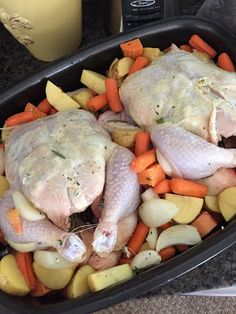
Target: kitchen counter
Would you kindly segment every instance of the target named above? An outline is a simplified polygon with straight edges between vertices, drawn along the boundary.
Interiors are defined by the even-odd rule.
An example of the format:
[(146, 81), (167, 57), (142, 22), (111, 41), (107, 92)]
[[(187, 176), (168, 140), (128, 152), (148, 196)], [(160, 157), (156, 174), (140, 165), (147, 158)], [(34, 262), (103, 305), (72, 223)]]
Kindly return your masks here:
[[(197, 268), (167, 284), (161, 288), (149, 292), (145, 291), (143, 295), (136, 299), (133, 299), (97, 313), (140, 313), (144, 312), (153, 313), (194, 313), (198, 312), (205, 313), (234, 313), (236, 302), (235, 298), (207, 298), (184, 296), (179, 295), (183, 293), (203, 289), (201, 290), (222, 286), (227, 286), (236, 283), (236, 244), (234, 246)], [(31, 56), (25, 48), (21, 45), (0, 25), (0, 93), (5, 89), (14, 84), (20, 81), (48, 65), (48, 63), (37, 60)], [(98, 15), (96, 10), (93, 6), (95, 0), (84, 2), (84, 26), (82, 46), (92, 43), (107, 36), (108, 32), (104, 26), (104, 17), (102, 14)], [(184, 9), (183, 13), (195, 13), (196, 10), (203, 1), (185, 1)], [(0, 313), (11, 313), (0, 307)]]

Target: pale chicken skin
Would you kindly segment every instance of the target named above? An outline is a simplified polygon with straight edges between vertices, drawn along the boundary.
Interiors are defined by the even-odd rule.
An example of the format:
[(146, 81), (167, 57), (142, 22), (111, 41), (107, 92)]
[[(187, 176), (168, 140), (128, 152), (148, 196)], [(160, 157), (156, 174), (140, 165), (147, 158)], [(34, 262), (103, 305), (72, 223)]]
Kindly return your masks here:
[[(68, 224), (68, 218), (71, 214), (83, 211), (100, 195), (105, 187), (105, 208), (94, 235), (93, 248), (98, 254), (111, 253), (117, 241), (117, 225), (118, 221), (134, 212), (139, 203), (139, 185), (137, 175), (131, 170), (129, 165), (134, 156), (130, 151), (113, 143), (108, 133), (99, 126), (95, 117), (87, 111), (75, 109), (58, 113), (54, 115), (16, 128), (12, 133), (6, 144), (6, 176), (11, 186), (11, 191), (20, 190), (38, 208), (45, 213), (55, 226), (65, 230)], [(7, 237), (11, 239), (11, 229)], [(24, 238), (24, 242), (32, 240)]]

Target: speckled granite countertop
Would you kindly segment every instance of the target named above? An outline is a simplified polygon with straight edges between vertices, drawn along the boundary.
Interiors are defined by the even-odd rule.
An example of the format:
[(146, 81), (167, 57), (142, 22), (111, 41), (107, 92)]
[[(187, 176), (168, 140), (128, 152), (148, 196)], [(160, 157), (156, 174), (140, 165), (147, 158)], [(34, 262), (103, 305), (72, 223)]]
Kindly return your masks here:
[[(198, 301), (198, 297), (183, 297), (179, 296), (180, 293), (213, 288), (213, 287), (226, 286), (236, 283), (236, 244), (234, 246), (202, 265), (159, 289), (154, 290), (140, 297), (102, 311), (100, 313), (117, 313), (122, 311), (124, 313), (142, 313), (149, 305), (150, 309), (149, 313), (194, 313), (185, 305), (192, 302), (196, 303), (198, 309), (195, 313), (234, 313), (235, 302), (225, 298), (220, 301), (213, 298), (205, 299), (204, 304)], [(0, 93), (13, 84), (20, 81), (48, 65), (47, 63), (39, 61), (33, 58), (23, 46), (21, 46), (0, 24)], [(104, 18), (102, 14), (98, 15), (93, 5), (98, 0), (91, 0), (89, 1), (84, 1), (84, 25), (82, 46), (95, 42), (95, 41), (108, 35), (104, 25)], [(203, 1), (185, 0), (183, 7), (183, 13), (188, 14), (195, 13), (199, 6)], [(0, 313), (11, 313), (5, 310), (0, 307)], [(142, 304), (144, 306), (142, 311)], [(215, 306), (219, 303), (218, 307)]]

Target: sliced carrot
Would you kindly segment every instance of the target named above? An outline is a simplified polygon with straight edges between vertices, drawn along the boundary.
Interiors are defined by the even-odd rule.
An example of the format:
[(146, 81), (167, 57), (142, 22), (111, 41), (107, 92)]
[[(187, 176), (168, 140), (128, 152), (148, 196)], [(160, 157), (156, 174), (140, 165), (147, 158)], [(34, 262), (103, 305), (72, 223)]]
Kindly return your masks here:
[(37, 278), (36, 279), (36, 283), (35, 287), (31, 292), (30, 294), (34, 297), (40, 297), (46, 294), (52, 290), (48, 288)]
[(128, 76), (131, 75), (144, 68), (149, 64), (149, 59), (143, 56), (139, 56), (139, 58), (138, 56), (132, 65), (128, 73)]
[(206, 211), (205, 211), (199, 215), (197, 219), (192, 222), (191, 225), (197, 228), (198, 231), (201, 236), (202, 237), (206, 236), (209, 233), (218, 225), (218, 222)]
[(221, 53), (218, 57), (218, 66), (222, 69), (226, 71), (233, 72), (235, 72), (235, 67), (230, 57), (227, 53), (223, 52), (225, 53)]
[(204, 197), (206, 196), (208, 191), (208, 187), (205, 185), (187, 180), (179, 178), (172, 178), (170, 181), (170, 185), (171, 191), (177, 194), (181, 195), (197, 197)]
[(159, 182), (153, 187), (153, 191), (157, 193), (158, 194), (162, 194), (171, 192), (170, 184), (170, 180), (168, 179), (163, 179), (163, 180)]
[(32, 254), (28, 252), (29, 253), (16, 252), (15, 256), (17, 264), (27, 283), (30, 289), (31, 290), (35, 289), (36, 285), (36, 277), (34, 273), (33, 268), (32, 266), (33, 262)]
[(47, 114), (53, 106), (48, 102), (47, 98), (43, 99), (38, 105), (37, 108), (41, 111)]
[(140, 56), (142, 56), (143, 52), (143, 46), (140, 40), (139, 39), (136, 39), (126, 42), (120, 44), (120, 48), (122, 49), (124, 56), (129, 57), (133, 59), (135, 59)]
[(171, 246), (167, 247), (159, 251), (159, 255), (161, 256), (161, 261), (165, 261), (171, 258), (175, 255), (176, 251), (175, 247), (174, 246)]
[(137, 173), (141, 172), (149, 166), (157, 161), (156, 156), (156, 151), (155, 149), (151, 149), (140, 155), (134, 158), (132, 162), (131, 163), (131, 168)]
[(212, 58), (214, 58), (216, 55), (216, 51), (202, 39), (199, 35), (195, 34), (193, 35), (192, 35), (189, 41), (190, 46), (191, 46), (197, 50), (199, 51), (208, 53), (208, 55)]
[(150, 149), (151, 143), (150, 138), (150, 134), (149, 132), (141, 131), (136, 134), (135, 143), (135, 152), (134, 150), (135, 156), (138, 156), (144, 153)]
[(48, 114), (48, 115), (52, 115), (57, 113), (58, 111), (58, 110), (52, 107), (49, 111)]
[(109, 105), (112, 111), (116, 112), (120, 112), (123, 110), (123, 106), (120, 99), (119, 92), (116, 79), (111, 78), (106, 78), (105, 81), (106, 92)]
[(127, 257), (122, 255), (119, 259), (118, 262), (118, 264), (130, 264), (133, 258), (134, 257)]
[(182, 44), (184, 45), (180, 45), (179, 49), (180, 47), (180, 49), (185, 51), (188, 52), (193, 52), (193, 50), (191, 46), (186, 44)]
[(15, 233), (20, 234), (22, 234), (22, 228), (19, 214), (19, 210), (15, 208), (9, 208), (7, 212), (7, 218), (15, 232)]
[(0, 149), (3, 149), (4, 151), (5, 147), (4, 143), (0, 143)]
[(167, 229), (173, 225), (171, 222), (169, 222), (167, 223), (162, 225), (158, 228), (160, 232), (161, 232)]
[(107, 95), (106, 93), (102, 93), (104, 94), (97, 95), (93, 97), (88, 101), (87, 105), (87, 109), (93, 111), (97, 111), (103, 108), (107, 105), (108, 102)]
[(33, 121), (35, 119), (34, 116), (33, 112), (21, 112), (16, 114), (15, 114), (9, 117), (5, 122), (6, 126), (9, 127), (18, 125)]
[(140, 248), (144, 242), (147, 236), (149, 231), (149, 227), (145, 225), (141, 220), (137, 225), (135, 230), (134, 230), (133, 234), (129, 240), (127, 244), (127, 247), (131, 255), (132, 256), (133, 256), (138, 253)]
[(34, 116), (35, 120), (38, 119), (45, 117), (46, 117), (46, 114), (38, 109), (37, 107), (30, 103), (27, 103), (24, 110), (26, 112), (32, 112)]
[(153, 187), (161, 181), (165, 179), (165, 174), (160, 165), (161, 164), (156, 163), (152, 164), (152, 165), (140, 172), (138, 174), (139, 183), (142, 185), (148, 185)]
[(189, 247), (188, 245), (182, 244), (177, 244), (179, 245), (175, 245), (175, 249), (176, 248), (178, 252), (182, 252), (186, 251)]

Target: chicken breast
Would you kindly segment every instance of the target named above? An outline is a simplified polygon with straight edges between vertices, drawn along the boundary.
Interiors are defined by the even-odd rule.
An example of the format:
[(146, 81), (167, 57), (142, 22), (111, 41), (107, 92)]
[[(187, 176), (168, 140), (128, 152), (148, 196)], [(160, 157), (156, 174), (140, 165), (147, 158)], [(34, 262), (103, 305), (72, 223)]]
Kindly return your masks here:
[[(222, 132), (228, 137), (236, 134), (236, 74), (227, 72), (222, 70), (213, 63), (201, 60), (193, 54), (183, 51), (172, 45), (172, 50), (157, 59), (149, 66), (128, 77), (123, 83), (120, 89), (120, 96), (126, 112), (139, 126), (145, 128), (164, 121), (176, 124), (209, 141), (215, 142), (219, 139)], [(221, 127), (217, 129), (217, 121), (221, 119)], [(223, 131), (227, 128), (227, 132)]]

